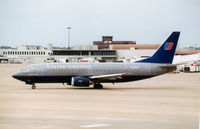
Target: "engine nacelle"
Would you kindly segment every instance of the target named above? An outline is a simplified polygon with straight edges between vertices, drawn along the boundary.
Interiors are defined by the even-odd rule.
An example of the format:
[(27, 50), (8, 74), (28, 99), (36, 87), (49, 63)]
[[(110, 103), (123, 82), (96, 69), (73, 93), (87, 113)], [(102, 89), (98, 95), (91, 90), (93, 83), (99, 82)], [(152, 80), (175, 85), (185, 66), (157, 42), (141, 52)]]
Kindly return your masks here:
[(88, 87), (91, 83), (90, 79), (85, 77), (72, 77), (71, 81), (71, 85), (74, 86), (81, 86), (79, 87), (83, 86), (87, 86)]

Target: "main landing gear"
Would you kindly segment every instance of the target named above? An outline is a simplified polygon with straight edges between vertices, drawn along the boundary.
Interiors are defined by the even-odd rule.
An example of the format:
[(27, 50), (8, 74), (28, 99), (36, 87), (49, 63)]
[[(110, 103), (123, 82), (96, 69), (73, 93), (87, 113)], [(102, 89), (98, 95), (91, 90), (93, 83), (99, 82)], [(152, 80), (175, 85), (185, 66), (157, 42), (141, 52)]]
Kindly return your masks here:
[(32, 84), (32, 89), (36, 89), (35, 83)]
[(99, 83), (96, 83), (93, 85), (94, 89), (103, 89), (103, 85)]

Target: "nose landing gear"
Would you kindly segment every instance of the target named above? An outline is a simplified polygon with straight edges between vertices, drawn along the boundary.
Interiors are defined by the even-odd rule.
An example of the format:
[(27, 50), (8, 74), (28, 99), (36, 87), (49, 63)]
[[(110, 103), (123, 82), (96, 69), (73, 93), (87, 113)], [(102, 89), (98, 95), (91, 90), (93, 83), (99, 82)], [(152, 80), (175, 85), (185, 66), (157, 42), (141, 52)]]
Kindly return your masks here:
[(35, 83), (32, 84), (32, 89), (36, 89)]

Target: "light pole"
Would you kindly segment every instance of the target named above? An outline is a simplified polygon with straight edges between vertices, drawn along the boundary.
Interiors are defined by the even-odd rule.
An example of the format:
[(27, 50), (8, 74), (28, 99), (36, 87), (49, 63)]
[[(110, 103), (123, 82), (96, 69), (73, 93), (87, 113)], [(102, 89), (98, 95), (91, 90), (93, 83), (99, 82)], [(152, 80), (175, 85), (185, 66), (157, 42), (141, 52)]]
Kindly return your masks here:
[(194, 50), (196, 50), (196, 45), (198, 44), (194, 44)]
[(68, 31), (68, 49), (70, 49), (70, 33), (71, 27), (67, 27)]

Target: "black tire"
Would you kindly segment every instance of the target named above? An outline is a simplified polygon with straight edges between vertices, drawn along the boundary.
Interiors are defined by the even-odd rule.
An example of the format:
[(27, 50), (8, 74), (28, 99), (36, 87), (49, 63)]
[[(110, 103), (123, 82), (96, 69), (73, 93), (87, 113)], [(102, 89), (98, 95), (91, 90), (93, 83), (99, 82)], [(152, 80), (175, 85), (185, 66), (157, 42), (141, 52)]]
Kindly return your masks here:
[(32, 89), (36, 89), (36, 86), (34, 85), (33, 84)]
[(101, 84), (95, 84), (93, 85), (94, 89), (103, 89), (103, 85)]

